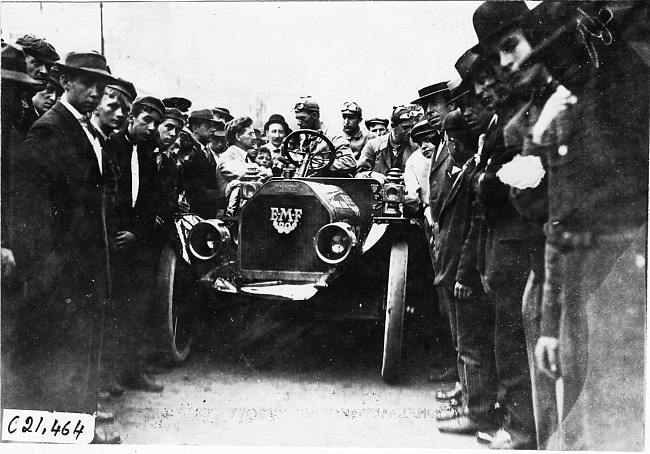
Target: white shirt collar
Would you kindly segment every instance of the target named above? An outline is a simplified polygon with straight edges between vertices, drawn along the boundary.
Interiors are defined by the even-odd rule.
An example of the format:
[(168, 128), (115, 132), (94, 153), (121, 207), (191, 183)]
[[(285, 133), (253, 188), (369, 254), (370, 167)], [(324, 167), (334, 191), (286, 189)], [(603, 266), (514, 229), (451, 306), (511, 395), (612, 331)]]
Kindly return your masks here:
[(67, 98), (67, 93), (65, 93), (61, 96), (60, 100), (61, 104), (65, 106), (73, 115), (78, 121), (87, 121), (87, 117), (79, 112), (75, 107), (70, 104)]

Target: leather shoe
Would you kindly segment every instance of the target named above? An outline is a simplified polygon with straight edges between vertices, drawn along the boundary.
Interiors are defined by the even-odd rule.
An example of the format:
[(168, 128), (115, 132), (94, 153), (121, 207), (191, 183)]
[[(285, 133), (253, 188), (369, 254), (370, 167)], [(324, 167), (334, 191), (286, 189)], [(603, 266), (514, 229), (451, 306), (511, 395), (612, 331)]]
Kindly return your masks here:
[(141, 373), (142, 374), (131, 377), (122, 380), (122, 385), (130, 389), (146, 391), (153, 392), (162, 392), (164, 389), (164, 385), (157, 383), (152, 379), (145, 374)]
[(501, 428), (495, 431), (479, 431), (477, 434), (477, 440), (482, 443), (488, 443), (490, 449), (509, 450), (536, 450), (537, 448), (534, 437), (513, 430), (511, 429)]
[(448, 367), (436, 368), (430, 370), (428, 376), (428, 382), (441, 382), (458, 381), (459, 379), (457, 368), (456, 365), (452, 367)]
[(121, 444), (122, 440), (118, 432), (108, 432), (101, 428), (96, 428), (95, 430), (94, 437), (91, 444)]
[(125, 393), (125, 389), (116, 381), (114, 380), (102, 387), (102, 391), (103, 391), (107, 392), (110, 396), (115, 397), (120, 397)]
[(104, 410), (100, 410), (98, 409), (96, 413), (95, 419), (96, 423), (103, 423), (112, 422), (115, 420), (114, 413), (110, 411)]
[(493, 418), (473, 417), (466, 414), (454, 418), (443, 420), (438, 420), (437, 424), (439, 432), (446, 432), (460, 434), (473, 434), (480, 431), (483, 432), (497, 431), (498, 425)]
[(447, 420), (455, 418), (462, 416), (467, 415), (468, 412), (467, 407), (459, 405), (446, 405), (436, 411), (435, 416), (436, 420)]
[(462, 396), (462, 385), (458, 382), (456, 382), (455, 387), (450, 390), (436, 390), (435, 395), (436, 400), (441, 401), (449, 401), (453, 399), (459, 400)]

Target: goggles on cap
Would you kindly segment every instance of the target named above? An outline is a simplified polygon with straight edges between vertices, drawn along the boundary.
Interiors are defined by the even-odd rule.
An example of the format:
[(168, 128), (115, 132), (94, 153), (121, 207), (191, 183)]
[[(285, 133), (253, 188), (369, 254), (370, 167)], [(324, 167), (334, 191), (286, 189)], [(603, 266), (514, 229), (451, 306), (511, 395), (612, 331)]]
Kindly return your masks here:
[[(415, 110), (406, 110), (408, 111), (402, 113), (398, 115), (395, 119), (402, 120), (407, 120), (411, 118), (418, 117), (421, 113)], [(407, 109), (406, 107), (402, 107), (402, 108)], [(400, 108), (398, 107), (399, 108), (394, 108), (396, 109)]]
[(316, 111), (318, 110), (313, 107), (310, 107), (306, 104), (302, 102), (298, 102), (294, 107), (294, 111), (298, 112), (303, 111)]
[(344, 111), (349, 111), (358, 113), (362, 111), (359, 105), (354, 102), (345, 102), (343, 105), (342, 113)]

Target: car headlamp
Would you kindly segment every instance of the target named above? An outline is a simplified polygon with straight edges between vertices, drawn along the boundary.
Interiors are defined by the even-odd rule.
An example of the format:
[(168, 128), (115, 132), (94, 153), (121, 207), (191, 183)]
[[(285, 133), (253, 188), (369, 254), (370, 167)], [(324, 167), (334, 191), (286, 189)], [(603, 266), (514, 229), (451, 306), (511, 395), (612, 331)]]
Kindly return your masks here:
[(391, 168), (388, 173), (383, 188), (383, 214), (386, 216), (401, 216), (402, 212), (400, 206), (404, 202), (405, 196), (405, 189), (401, 170), (398, 168)]
[(253, 197), (254, 194), (256, 193), (260, 186), (260, 182), (242, 182), (240, 192), (242, 199), (247, 200)]
[(404, 186), (400, 184), (386, 184), (384, 187), (384, 194), (383, 198), (385, 202), (390, 202), (403, 203), (404, 199)]
[(230, 232), (221, 220), (213, 219), (198, 223), (190, 232), (188, 239), (188, 245), (190, 253), (199, 260), (211, 260), (224, 252), (230, 239)]
[(320, 259), (326, 263), (335, 265), (341, 263), (346, 260), (357, 246), (358, 242), (355, 232), (349, 224), (345, 222), (336, 222), (323, 226), (317, 233), (315, 239), (315, 245), (317, 254)]

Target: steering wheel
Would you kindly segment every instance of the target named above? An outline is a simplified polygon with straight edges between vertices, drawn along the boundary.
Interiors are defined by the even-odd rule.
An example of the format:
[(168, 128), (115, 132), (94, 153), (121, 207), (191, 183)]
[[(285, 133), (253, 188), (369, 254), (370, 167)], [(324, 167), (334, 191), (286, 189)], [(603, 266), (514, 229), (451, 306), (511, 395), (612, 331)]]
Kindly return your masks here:
[(312, 176), (326, 170), (334, 161), (336, 154), (335, 148), (332, 142), (323, 134), (317, 131), (309, 129), (299, 129), (286, 136), (282, 144), (282, 155), (292, 164), (297, 168), (295, 176), (299, 177)]

